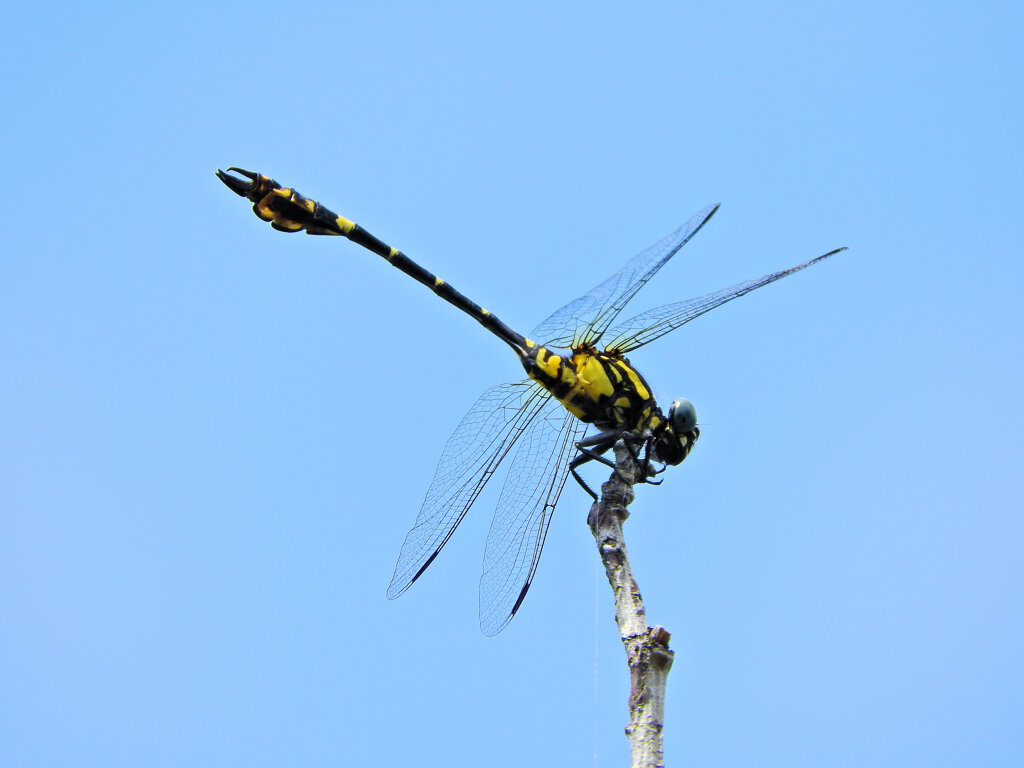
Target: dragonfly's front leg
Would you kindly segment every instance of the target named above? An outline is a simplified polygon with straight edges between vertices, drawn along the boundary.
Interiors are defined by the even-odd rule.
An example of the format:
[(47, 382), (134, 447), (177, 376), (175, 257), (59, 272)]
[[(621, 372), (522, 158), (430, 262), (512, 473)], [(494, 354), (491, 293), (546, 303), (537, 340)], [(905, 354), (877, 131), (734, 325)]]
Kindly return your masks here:
[(666, 471), (668, 465), (662, 464), (659, 470), (652, 467), (651, 453), (651, 449), (653, 442), (653, 438), (649, 435), (644, 442), (644, 455), (642, 460), (633, 454), (629, 443), (627, 440), (627, 447), (643, 471), (643, 477), (642, 482), (653, 485), (662, 485), (663, 479), (654, 479), (655, 476)]
[(650, 470), (649, 447), (649, 440), (644, 441), (644, 457), (640, 458), (632, 439), (640, 439), (639, 435), (623, 430), (607, 430), (576, 442), (579, 453), (570, 464), (570, 471), (577, 482), (597, 501), (598, 497), (577, 472), (577, 468), (591, 461), (597, 461), (613, 469), (617, 476), (625, 482), (632, 484), (619, 471), (615, 463), (603, 455), (614, 446), (617, 441), (622, 439), (631, 458), (641, 470), (642, 482), (658, 485), (660, 481), (652, 482), (649, 476), (658, 472)]

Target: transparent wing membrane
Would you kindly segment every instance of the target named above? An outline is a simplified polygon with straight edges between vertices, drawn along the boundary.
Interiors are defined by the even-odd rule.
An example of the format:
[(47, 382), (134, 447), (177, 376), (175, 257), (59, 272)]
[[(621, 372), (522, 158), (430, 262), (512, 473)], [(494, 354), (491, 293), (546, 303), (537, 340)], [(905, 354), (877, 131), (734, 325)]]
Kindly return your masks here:
[(683, 325), (693, 319), (725, 303), (821, 261), (845, 249), (840, 248), (799, 265), (752, 280), (700, 297), (655, 308), (642, 313), (624, 322), (612, 329), (605, 347), (607, 351), (616, 351), (626, 354), (641, 347)]
[(575, 443), (585, 435), (587, 426), (568, 413), (556, 399), (549, 398), (516, 446), (508, 475), (502, 490), (487, 539), (480, 583), (480, 623), (483, 633), (488, 636), (496, 635), (506, 626), (518, 609), (529, 588), (537, 568), (553, 512), (568, 476), (568, 466), (576, 451)]
[(649, 281), (674, 254), (693, 237), (718, 209), (718, 205), (713, 205), (699, 212), (680, 228), (659, 242), (632, 258), (624, 267), (583, 296), (559, 309), (534, 329), (528, 337), (542, 344), (555, 347), (570, 347), (582, 344), (594, 345), (640, 288)]
[(505, 456), (551, 396), (534, 381), (526, 380), (516, 383), (498, 385), (487, 390), (467, 413), (446, 444), (422, 506), (413, 526), (405, 538), (387, 594), (389, 600), (398, 597), (412, 584), (439, 553)]

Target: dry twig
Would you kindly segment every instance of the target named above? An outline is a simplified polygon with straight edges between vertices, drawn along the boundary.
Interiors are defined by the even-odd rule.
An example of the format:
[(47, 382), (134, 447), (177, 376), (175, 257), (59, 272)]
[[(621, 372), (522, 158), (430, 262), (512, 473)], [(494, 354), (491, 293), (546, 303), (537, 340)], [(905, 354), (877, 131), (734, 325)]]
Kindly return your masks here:
[(593, 505), (588, 521), (614, 594), (617, 624), (627, 657), (631, 680), (629, 700), (630, 722), (626, 730), (631, 745), (631, 765), (635, 768), (663, 768), (663, 729), (665, 689), (674, 654), (668, 647), (670, 633), (661, 626), (648, 627), (641, 595), (632, 573), (621, 527), (628, 516), (627, 507), (634, 499), (632, 486), (638, 479), (636, 475), (642, 470), (631, 457), (623, 442), (615, 444), (616, 468), (608, 482), (603, 483), (601, 499)]

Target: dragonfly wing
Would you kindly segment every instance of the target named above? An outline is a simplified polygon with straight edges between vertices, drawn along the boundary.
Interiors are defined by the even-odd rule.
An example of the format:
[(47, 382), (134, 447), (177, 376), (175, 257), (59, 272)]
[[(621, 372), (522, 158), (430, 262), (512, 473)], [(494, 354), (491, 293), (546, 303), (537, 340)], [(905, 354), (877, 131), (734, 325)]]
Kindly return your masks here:
[(799, 265), (730, 287), (704, 296), (651, 309), (616, 326), (609, 334), (610, 339), (605, 346), (606, 351), (626, 354), (655, 340), (695, 318), (725, 303), (819, 262), (845, 249), (840, 248)]
[(517, 383), (497, 385), (487, 390), (468, 412), (447, 442), (422, 506), (413, 526), (405, 538), (387, 594), (389, 600), (398, 597), (422, 574), (444, 546), (504, 457), (548, 401), (554, 402), (547, 391), (528, 379)]
[(687, 223), (665, 238), (634, 257), (617, 272), (583, 296), (559, 309), (534, 329), (528, 337), (548, 347), (574, 347), (580, 344), (595, 344), (634, 295), (703, 226), (718, 208), (717, 204), (696, 213)]
[(506, 626), (520, 606), (530, 586), (538, 565), (551, 517), (568, 476), (568, 464), (577, 451), (575, 443), (586, 433), (587, 425), (567, 413), (558, 401), (552, 398), (546, 402), (518, 445), (488, 534), (480, 583), (480, 622), (483, 633), (488, 636), (496, 635)]

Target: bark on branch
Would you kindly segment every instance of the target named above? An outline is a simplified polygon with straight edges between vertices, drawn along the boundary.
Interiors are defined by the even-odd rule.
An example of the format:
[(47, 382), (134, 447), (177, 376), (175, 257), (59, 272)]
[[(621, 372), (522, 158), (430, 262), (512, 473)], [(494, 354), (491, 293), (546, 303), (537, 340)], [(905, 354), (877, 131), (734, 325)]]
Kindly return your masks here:
[(627, 506), (634, 500), (632, 485), (639, 480), (637, 476), (642, 470), (631, 457), (623, 442), (615, 444), (616, 470), (601, 488), (601, 499), (593, 505), (588, 521), (614, 594), (616, 621), (626, 653), (631, 682), (629, 700), (630, 722), (625, 731), (630, 741), (632, 768), (663, 768), (663, 729), (665, 689), (674, 654), (668, 647), (670, 632), (659, 626), (649, 627), (640, 592), (633, 576), (621, 526), (628, 516)]

